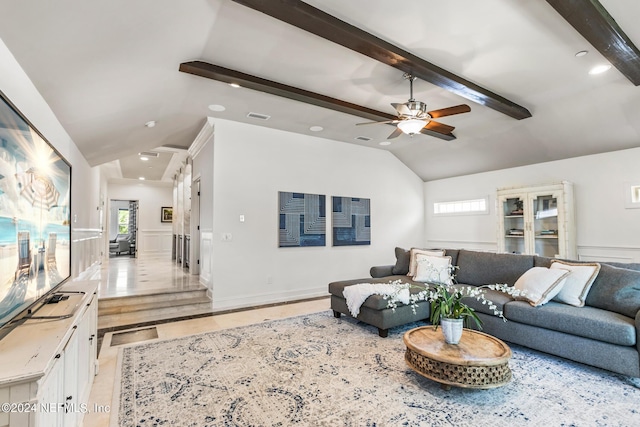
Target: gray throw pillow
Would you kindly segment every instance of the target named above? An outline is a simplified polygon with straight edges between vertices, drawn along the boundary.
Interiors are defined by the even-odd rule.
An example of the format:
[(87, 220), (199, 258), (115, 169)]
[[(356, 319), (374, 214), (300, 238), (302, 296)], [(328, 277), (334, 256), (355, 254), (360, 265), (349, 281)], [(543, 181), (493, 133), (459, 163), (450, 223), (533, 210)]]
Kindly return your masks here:
[(394, 266), (392, 271), (394, 275), (405, 275), (409, 272), (410, 256), (410, 250), (406, 250), (402, 248), (396, 247), (395, 249), (396, 263)]
[(586, 298), (586, 305), (612, 311), (633, 318), (640, 309), (640, 271), (614, 267), (603, 263), (599, 272)]

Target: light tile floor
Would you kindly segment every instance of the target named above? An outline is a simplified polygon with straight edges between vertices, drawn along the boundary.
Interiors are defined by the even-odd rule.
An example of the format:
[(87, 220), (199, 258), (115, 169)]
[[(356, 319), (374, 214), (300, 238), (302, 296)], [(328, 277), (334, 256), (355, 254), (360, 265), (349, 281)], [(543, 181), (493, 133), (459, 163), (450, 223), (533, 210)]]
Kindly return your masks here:
[[(156, 325), (159, 340), (170, 339), (204, 332), (224, 329), (252, 324), (270, 320), (317, 312), (331, 309), (329, 297), (318, 300), (299, 302), (216, 315), (177, 322), (165, 323)], [(188, 285), (194, 277), (184, 278), (181, 269), (177, 269), (169, 262), (169, 266), (161, 266), (167, 259), (131, 259), (127, 260), (123, 259), (113, 259), (103, 268), (108, 274), (101, 279), (106, 282), (104, 287), (100, 288), (100, 295), (133, 295), (137, 292), (145, 292), (150, 289), (169, 288), (176, 286)], [(109, 427), (113, 416), (116, 421), (118, 414), (110, 410), (114, 395), (118, 350), (126, 345), (111, 347), (112, 332), (108, 332), (104, 337), (98, 359), (99, 369), (93, 383), (88, 406), (89, 411), (84, 418), (84, 427)], [(155, 277), (152, 284), (138, 279), (151, 276)], [(172, 274), (160, 273), (164, 268), (170, 270)], [(143, 276), (142, 264), (147, 273)], [(101, 411), (95, 411), (96, 408), (105, 408)]]
[(119, 297), (146, 294), (163, 290), (186, 290), (200, 288), (199, 276), (190, 274), (170, 259), (170, 255), (162, 254), (160, 255), (142, 255), (138, 258), (124, 257), (109, 258), (102, 266), (100, 273), (101, 284), (99, 290), (99, 298)]

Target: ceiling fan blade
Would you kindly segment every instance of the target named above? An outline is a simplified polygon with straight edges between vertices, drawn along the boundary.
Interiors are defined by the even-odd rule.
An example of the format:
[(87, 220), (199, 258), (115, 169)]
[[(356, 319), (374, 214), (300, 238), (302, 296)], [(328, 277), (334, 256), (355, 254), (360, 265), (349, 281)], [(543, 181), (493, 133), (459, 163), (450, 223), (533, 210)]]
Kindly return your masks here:
[(386, 138), (388, 139), (392, 139), (397, 137), (403, 134), (404, 133), (400, 130), (401, 129), (396, 127), (396, 129)]
[(437, 110), (429, 111), (428, 114), (433, 118), (438, 118), (458, 114), (469, 112), (471, 111), (470, 107), (464, 103), (460, 105), (454, 106)]
[(412, 115), (412, 114), (408, 107), (403, 103), (391, 103), (391, 104), (399, 115), (404, 115), (408, 116)]
[(356, 123), (357, 127), (359, 125), (380, 124), (383, 124), (396, 123), (399, 121), (397, 120), (387, 120), (389, 121), (369, 122)]
[(440, 123), (433, 120), (430, 120), (428, 124), (423, 128), (425, 128), (429, 130), (444, 134), (448, 134), (452, 132), (455, 128), (455, 127)]

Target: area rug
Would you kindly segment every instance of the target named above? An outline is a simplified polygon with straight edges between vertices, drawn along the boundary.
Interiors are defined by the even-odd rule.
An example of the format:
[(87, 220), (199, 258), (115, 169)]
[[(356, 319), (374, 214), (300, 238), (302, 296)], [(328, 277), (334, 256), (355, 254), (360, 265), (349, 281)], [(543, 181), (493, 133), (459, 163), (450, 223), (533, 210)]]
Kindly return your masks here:
[(121, 384), (113, 399), (119, 414), (111, 416), (116, 426), (188, 426), (192, 427), (235, 426), (613, 426), (631, 426), (640, 423), (640, 391), (634, 378), (625, 377), (513, 345), (512, 381), (499, 389), (481, 390), (455, 388), (445, 391), (437, 384), (409, 370), (404, 361), (403, 332), (423, 324), (412, 324), (390, 330), (388, 339), (378, 337), (376, 329), (347, 318), (335, 319), (330, 311), (314, 314), (123, 348), (119, 356)]

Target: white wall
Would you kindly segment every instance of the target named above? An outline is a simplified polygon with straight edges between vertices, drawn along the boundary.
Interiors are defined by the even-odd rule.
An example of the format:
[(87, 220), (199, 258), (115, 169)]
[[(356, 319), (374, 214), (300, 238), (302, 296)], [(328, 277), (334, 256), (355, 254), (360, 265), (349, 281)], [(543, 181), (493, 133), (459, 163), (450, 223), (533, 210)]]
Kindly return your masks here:
[[(228, 121), (215, 120), (213, 164), (212, 285), (214, 307), (236, 307), (327, 294), (327, 285), (331, 281), (369, 276), (370, 266), (395, 263), (393, 247), (424, 244), (423, 182), (394, 156), (385, 151)], [(278, 248), (278, 191), (286, 191), (324, 194), (327, 198), (327, 247)], [(330, 196), (368, 197), (371, 201), (372, 242), (370, 246), (331, 247)], [(204, 195), (201, 208), (203, 230), (208, 224)], [(204, 164), (201, 153), (194, 160), (194, 176)], [(232, 241), (222, 241), (222, 233), (232, 233)], [(241, 214), (245, 216), (246, 222), (238, 221)], [(201, 261), (201, 274), (205, 276), (204, 265)], [(212, 191), (202, 186), (201, 192)]]
[(109, 200), (139, 200), (138, 231), (138, 251), (139, 255), (147, 253), (166, 253), (170, 254), (172, 241), (172, 223), (161, 223), (161, 207), (173, 206), (173, 192), (172, 183), (156, 182), (133, 180), (120, 180), (109, 182), (107, 192)]
[[(490, 250), (497, 250), (497, 220), (495, 204), (495, 196), (497, 188), (524, 186), (568, 181), (574, 184), (578, 254), (581, 259), (602, 259), (640, 262), (640, 209), (625, 209), (625, 182), (640, 183), (640, 148), (626, 150), (582, 157), (429, 182), (424, 184), (426, 209), (426, 237), (429, 246), (450, 246)], [(490, 215), (433, 217), (433, 202), (486, 196), (491, 195), (490, 204)]]
[(100, 186), (100, 175), (98, 170), (90, 166), (77, 147), (55, 116), (51, 109), (12, 55), (4, 43), (0, 39), (0, 89), (5, 95), (33, 125), (66, 159), (72, 166), (71, 218), (72, 222), (72, 257), (71, 268), (72, 278), (76, 278), (89, 267), (100, 261), (101, 241), (101, 231), (99, 222)]

